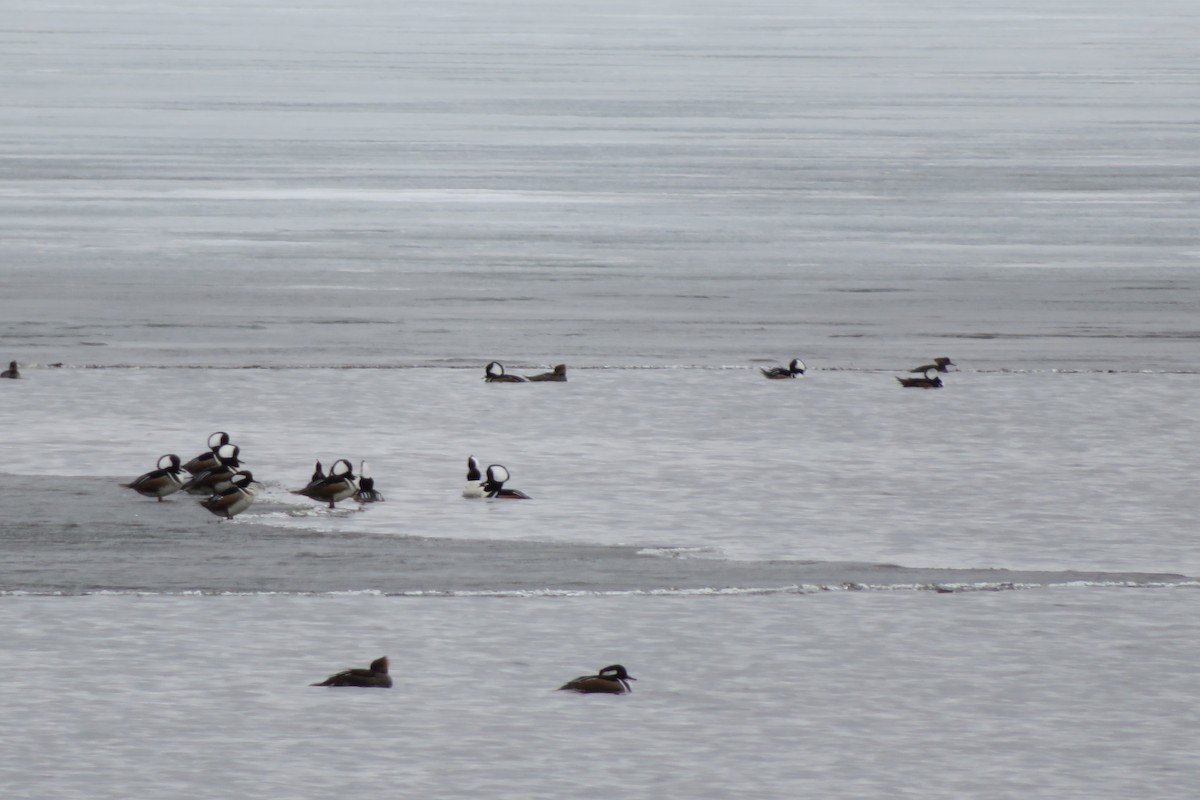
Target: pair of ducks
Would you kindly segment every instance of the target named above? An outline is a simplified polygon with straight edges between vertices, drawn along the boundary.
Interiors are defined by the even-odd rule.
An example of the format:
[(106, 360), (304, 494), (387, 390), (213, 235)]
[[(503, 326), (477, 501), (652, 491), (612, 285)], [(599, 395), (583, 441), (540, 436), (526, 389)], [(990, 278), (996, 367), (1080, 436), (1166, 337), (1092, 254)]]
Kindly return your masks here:
[(922, 372), (924, 377), (916, 378), (908, 378), (896, 376), (902, 387), (931, 389), (942, 388), (944, 384), (941, 379), (936, 373), (948, 373), (948, 366), (955, 366), (949, 357), (939, 357), (934, 359), (933, 363), (924, 365), (911, 369), (910, 373)]
[(517, 383), (522, 382), (567, 382), (566, 364), (556, 365), (552, 371), (530, 376), (523, 376), (506, 374), (504, 367), (499, 362), (493, 361), (486, 365), (484, 378), (485, 382)]
[(250, 471), (241, 469), (240, 448), (230, 443), (228, 433), (217, 431), (208, 438), (209, 450), (183, 464), (177, 455), (172, 453), (161, 456), (154, 469), (121, 486), (133, 489), (144, 496), (157, 498), (160, 503), (165, 497), (180, 491), (206, 496), (199, 504), (215, 515), (229, 519), (248, 508), (257, 495), (258, 485)]
[(494, 464), (487, 467), (485, 480), (477, 458), (473, 455), (468, 458), (468, 468), (466, 482), (461, 495), (466, 498), (529, 499), (529, 496), (520, 490), (505, 488), (503, 484), (509, 480), (510, 475), (506, 467), (498, 464)]
[[(312, 686), (335, 687), (390, 688), (394, 685), (389, 672), (388, 659), (385, 655), (371, 662), (368, 668), (352, 668), (333, 674), (321, 682), (310, 684)], [(615, 664), (604, 668), (595, 675), (582, 676), (566, 683), (559, 689), (585, 693), (625, 694), (632, 691), (628, 681), (636, 679), (629, 675), (623, 665)]]
[(383, 495), (375, 489), (374, 479), (370, 475), (365, 461), (360, 462), (360, 474), (355, 477), (351, 462), (346, 459), (338, 459), (332, 466), (328, 475), (324, 473), (321, 461), (317, 461), (309, 483), (301, 489), (291, 492), (322, 502), (327, 502), (330, 509), (335, 508), (337, 502), (351, 497), (361, 503), (380, 502), (384, 501)]

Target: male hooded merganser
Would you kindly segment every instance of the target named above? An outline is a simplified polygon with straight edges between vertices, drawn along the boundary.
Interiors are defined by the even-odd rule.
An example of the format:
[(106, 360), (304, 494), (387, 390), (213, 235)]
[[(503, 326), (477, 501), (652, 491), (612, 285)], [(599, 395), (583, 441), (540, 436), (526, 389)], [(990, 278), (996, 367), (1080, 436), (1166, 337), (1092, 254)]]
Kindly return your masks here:
[(918, 378), (904, 378), (897, 376), (897, 379), (903, 387), (910, 388), (915, 388), (934, 389), (943, 387), (943, 381), (934, 373), (931, 378), (931, 372), (935, 372), (935, 368), (931, 365), (925, 372), (924, 377)]
[(251, 471), (239, 471), (232, 476), (227, 487), (219, 490), (206, 499), (200, 501), (201, 505), (215, 515), (222, 516), (229, 519), (245, 510), (253, 503), (257, 495), (257, 484), (254, 480)]
[(315, 500), (328, 503), (331, 509), (335, 507), (336, 502), (353, 496), (359, 489), (359, 482), (357, 477), (353, 474), (352, 465), (347, 459), (338, 459), (331, 468), (328, 476), (299, 490), (293, 490), (292, 493), (308, 497)]
[(5, 378), (16, 379), (20, 377), (18, 366), (17, 362), (15, 360), (10, 362), (9, 368), (0, 374), (0, 378)]
[(568, 690), (583, 693), (598, 693), (623, 694), (633, 691), (627, 682), (636, 679), (628, 675), (625, 667), (619, 664), (604, 667), (597, 675), (581, 676), (561, 686), (559, 690)]
[(956, 366), (949, 357), (938, 357), (933, 360), (933, 363), (924, 365), (908, 370), (913, 373), (924, 373), (930, 370), (934, 370), (941, 373), (948, 373), (947, 366)]
[(483, 483), (482, 488), (485, 497), (501, 499), (530, 499), (528, 495), (519, 490), (503, 488), (503, 484), (511, 477), (508, 471), (503, 465), (491, 465), (486, 469), (487, 480)]
[(310, 684), (312, 686), (348, 687), (391, 688), (393, 683), (388, 671), (388, 660), (385, 656), (372, 661), (368, 669), (356, 668), (348, 669), (330, 676), (322, 682)]
[(566, 368), (566, 364), (560, 364), (555, 366), (551, 372), (542, 373), (537, 375), (528, 376), (527, 380), (531, 382), (567, 382)]
[(237, 445), (229, 444), (222, 444), (214, 450), (215, 464), (193, 476), (190, 480), (183, 485), (182, 489), (192, 494), (203, 494), (215, 492), (227, 488), (233, 476), (237, 473), (241, 463), (239, 459), (240, 449)]
[(363, 460), (360, 464), (360, 470), (358, 484), (358, 488), (354, 495), (354, 499), (360, 503), (383, 502), (385, 497), (374, 489), (374, 479), (369, 475), (367, 463)]
[(165, 454), (158, 460), (156, 469), (139, 476), (129, 483), (120, 484), (124, 487), (133, 489), (143, 496), (155, 497), (161, 502), (165, 496), (172, 494), (180, 490), (184, 484), (179, 456), (172, 454)]
[(769, 369), (759, 368), (763, 375), (769, 379), (782, 379), (793, 378), (799, 374), (804, 374), (806, 369), (805, 364), (797, 358), (792, 360), (787, 367), (776, 367)]
[(463, 498), (481, 498), (484, 496), (483, 483), (483, 476), (481, 472), (478, 459), (474, 455), (468, 457), (468, 470), (466, 478), (466, 483), (462, 491)]
[(527, 382), (526, 378), (519, 376), (506, 374), (504, 368), (499, 362), (493, 361), (488, 364), (485, 368), (485, 382)]
[(207, 439), (209, 450), (197, 456), (184, 464), (183, 468), (193, 475), (197, 475), (206, 470), (219, 465), (219, 460), (217, 456), (217, 450), (221, 447), (230, 443), (229, 434), (223, 431), (218, 431), (211, 434)]

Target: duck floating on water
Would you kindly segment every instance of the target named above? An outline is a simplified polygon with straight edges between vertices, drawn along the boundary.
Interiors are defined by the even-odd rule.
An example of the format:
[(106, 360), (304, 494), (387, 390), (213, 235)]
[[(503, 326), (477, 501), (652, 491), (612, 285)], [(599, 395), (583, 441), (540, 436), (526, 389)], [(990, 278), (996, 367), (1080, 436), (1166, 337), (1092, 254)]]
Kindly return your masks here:
[(504, 366), (495, 360), (486, 365), (484, 378), (485, 382), (492, 383), (496, 382), (507, 383), (527, 382), (527, 379), (521, 376), (506, 374)]
[(482, 487), (483, 493), (486, 498), (507, 499), (530, 499), (528, 495), (519, 490), (504, 488), (504, 484), (510, 477), (508, 470), (502, 465), (495, 464), (488, 467), (486, 471), (487, 478)]
[(357, 668), (348, 669), (330, 676), (322, 682), (310, 684), (312, 686), (337, 687), (391, 688), (394, 684), (388, 672), (388, 658), (384, 656), (372, 661), (367, 669)]
[(567, 368), (565, 364), (559, 364), (554, 367), (552, 371), (535, 375), (528, 376), (527, 380), (531, 382), (567, 382), (567, 376), (566, 372)]
[(930, 373), (936, 373), (935, 367), (931, 366), (925, 370), (925, 377), (915, 378), (905, 378), (897, 376), (897, 379), (904, 388), (912, 388), (935, 389), (943, 387), (943, 383), (940, 377), (935, 374)]
[(619, 664), (614, 664), (601, 669), (597, 675), (582, 676), (570, 681), (558, 689), (583, 693), (595, 693), (624, 694), (633, 691), (628, 681), (637, 680), (629, 675), (625, 667)]
[(367, 463), (363, 460), (360, 465), (358, 488), (353, 496), (355, 501), (361, 504), (377, 502), (384, 502), (384, 496), (374, 488), (374, 479), (370, 476)]
[(484, 496), (483, 483), (483, 475), (480, 469), (479, 461), (475, 456), (471, 455), (468, 459), (467, 464), (468, 468), (466, 478), (466, 482), (462, 491), (462, 497), (467, 498), (481, 498)]
[(10, 362), (9, 368), (0, 374), (0, 378), (19, 379), (20, 375), (17, 362), (14, 360)]
[(775, 367), (770, 369), (760, 368), (760, 372), (768, 379), (785, 379), (794, 378), (805, 373), (806, 369), (804, 362), (797, 358), (794, 358), (787, 367)]

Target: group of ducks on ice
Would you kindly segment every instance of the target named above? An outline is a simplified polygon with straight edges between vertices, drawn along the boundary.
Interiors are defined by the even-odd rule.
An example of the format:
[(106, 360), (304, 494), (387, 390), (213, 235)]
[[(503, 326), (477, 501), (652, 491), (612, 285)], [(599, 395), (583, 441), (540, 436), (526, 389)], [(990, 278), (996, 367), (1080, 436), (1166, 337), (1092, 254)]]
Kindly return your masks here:
[[(155, 469), (121, 485), (158, 500), (180, 491), (204, 496), (199, 505), (215, 515), (230, 519), (248, 508), (256, 498), (259, 486), (250, 471), (241, 468), (240, 451), (226, 432), (219, 431), (209, 435), (209, 449), (185, 463), (174, 453), (161, 456)], [(351, 461), (343, 458), (335, 461), (327, 475), (319, 460), (307, 486), (291, 492), (326, 504), (332, 509), (342, 500), (352, 499), (360, 503), (382, 502), (385, 498), (375, 489), (365, 461), (360, 464), (359, 474), (355, 475)], [(504, 487), (511, 475), (503, 465), (493, 464), (483, 470), (474, 455), (468, 458), (466, 483), (462, 492), (464, 498), (529, 499), (525, 492)], [(485, 368), (484, 381), (491, 383), (566, 381), (566, 366), (560, 364), (550, 372), (526, 377), (507, 374), (500, 363), (492, 361)], [(912, 388), (941, 388), (943, 384), (937, 373), (945, 373), (953, 363), (948, 357), (938, 357), (930, 364), (915, 367), (910, 372), (924, 374), (919, 378), (896, 377), (902, 386)], [(793, 359), (788, 366), (760, 370), (767, 379), (790, 379), (805, 373), (806, 367), (800, 359)]]

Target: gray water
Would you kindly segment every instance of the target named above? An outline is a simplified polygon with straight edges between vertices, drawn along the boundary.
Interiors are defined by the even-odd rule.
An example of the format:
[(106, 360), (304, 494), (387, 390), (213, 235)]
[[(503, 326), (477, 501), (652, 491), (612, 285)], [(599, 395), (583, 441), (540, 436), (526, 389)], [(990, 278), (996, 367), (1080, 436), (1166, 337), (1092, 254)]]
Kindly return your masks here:
[[(918, 3), (422, 3), (76, 4), (5, 2), (0, 51), (0, 360), (17, 359), (24, 377), (0, 384), (5, 490), (0, 499), (0, 778), (6, 796), (38, 798), (606, 797), (1195, 798), (1198, 441), (1197, 102), (1200, 10), (1182, 1), (967, 5)], [(264, 489), (248, 512), (222, 522), (185, 496), (158, 503), (120, 487), (168, 452), (194, 457), (213, 430), (228, 430)], [(296, 495), (316, 459), (368, 461), (386, 503), (328, 509)], [(466, 455), (507, 466), (526, 503), (461, 499)], [(325, 691), (307, 684), (387, 653), (397, 685), (388, 692)], [(582, 697), (553, 691), (566, 680), (616, 661), (638, 678), (630, 697)], [(485, 385), (482, 366), (496, 358), (518, 374), (567, 363), (566, 384)], [(893, 377), (943, 354), (957, 363), (941, 391), (902, 390)], [(810, 370), (795, 381), (764, 381), (757, 371), (800, 356)]]

